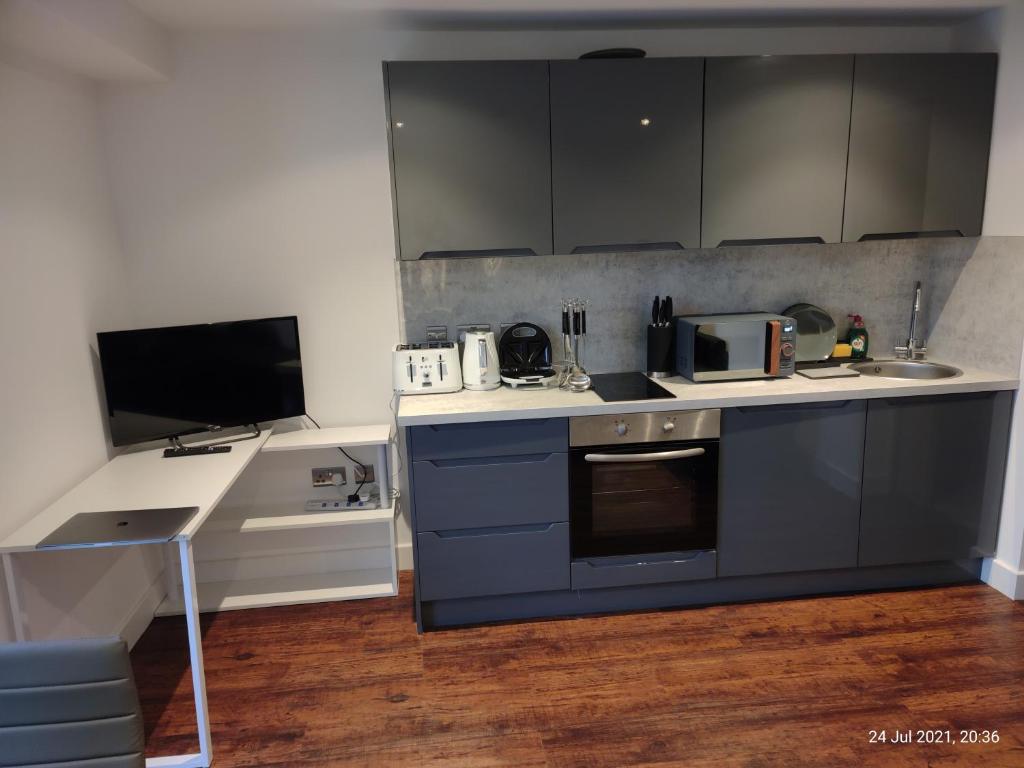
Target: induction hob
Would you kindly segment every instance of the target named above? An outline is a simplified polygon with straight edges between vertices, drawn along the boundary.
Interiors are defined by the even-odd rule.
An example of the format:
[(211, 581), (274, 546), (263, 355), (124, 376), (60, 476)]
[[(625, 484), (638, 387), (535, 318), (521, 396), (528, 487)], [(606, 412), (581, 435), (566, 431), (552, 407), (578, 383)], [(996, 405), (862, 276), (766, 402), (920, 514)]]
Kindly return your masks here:
[(641, 372), (629, 372), (627, 373), (591, 374), (591, 382), (593, 391), (606, 402), (635, 401), (637, 400), (675, 398), (673, 394), (650, 379)]

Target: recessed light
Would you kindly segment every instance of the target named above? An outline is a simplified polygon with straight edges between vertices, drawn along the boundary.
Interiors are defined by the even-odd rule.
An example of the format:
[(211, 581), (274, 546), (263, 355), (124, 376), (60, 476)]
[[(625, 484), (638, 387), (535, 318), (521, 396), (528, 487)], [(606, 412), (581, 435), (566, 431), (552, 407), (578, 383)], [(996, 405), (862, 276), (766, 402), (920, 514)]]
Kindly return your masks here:
[(645, 127), (650, 125), (651, 123), (651, 119), (647, 117), (642, 117), (640, 120), (640, 124)]

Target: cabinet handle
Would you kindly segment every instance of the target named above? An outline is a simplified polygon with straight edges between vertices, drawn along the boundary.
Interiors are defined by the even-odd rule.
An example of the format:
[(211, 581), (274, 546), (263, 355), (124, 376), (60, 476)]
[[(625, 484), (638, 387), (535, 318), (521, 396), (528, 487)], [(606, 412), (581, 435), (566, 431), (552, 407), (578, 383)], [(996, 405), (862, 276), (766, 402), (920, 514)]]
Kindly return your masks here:
[(543, 453), (541, 454), (533, 454), (506, 456), (434, 460), (426, 460), (433, 466), (440, 469), (476, 466), (537, 463), (543, 463), (549, 460), (553, 455), (552, 453)]
[(703, 447), (660, 452), (629, 454), (585, 454), (584, 460), (589, 463), (645, 463), (702, 456), (706, 452)]
[(640, 565), (679, 565), (697, 560), (709, 553), (702, 550), (693, 552), (672, 552), (661, 555), (637, 555), (639, 559), (624, 563), (620, 558), (611, 558), (611, 562), (601, 559), (583, 561), (593, 568), (634, 568)]
[(949, 229), (949, 230), (915, 231), (888, 233), (874, 233), (862, 235), (859, 239), (859, 242), (886, 240), (930, 238), (946, 238), (963, 237), (965, 236), (961, 230), (957, 229)]
[(488, 428), (499, 428), (510, 424), (517, 425), (539, 425), (544, 424), (551, 420), (550, 418), (539, 418), (535, 419), (512, 419), (500, 421), (486, 422), (471, 422), (444, 424), (439, 424), (425, 425), (435, 432), (441, 432), (466, 427), (477, 427), (482, 424), (486, 424)]
[(556, 523), (542, 524), (465, 529), (457, 529), (433, 532), (434, 536), (443, 540), (452, 540), (497, 535), (508, 535), (542, 533), (550, 531)]
[(819, 410), (844, 408), (852, 401), (848, 400), (834, 401), (808, 402), (801, 403), (760, 406), (740, 406), (736, 407), (737, 411), (744, 414), (770, 411), (773, 412), (783, 412), (813, 409)]
[(508, 257), (519, 256), (534, 256), (538, 254), (531, 248), (509, 248), (505, 249), (478, 249), (435, 251), (424, 251), (418, 259), (425, 260), (471, 258)]
[(726, 239), (719, 242), (718, 247), (750, 246), (761, 245), (807, 244), (825, 244), (825, 239), (819, 236), (802, 236), (800, 237), (758, 238)]
[(678, 241), (666, 241), (664, 242), (645, 242), (589, 245), (580, 245), (573, 248), (570, 254), (603, 253), (614, 253), (638, 251), (670, 251), (685, 250), (684, 246)]

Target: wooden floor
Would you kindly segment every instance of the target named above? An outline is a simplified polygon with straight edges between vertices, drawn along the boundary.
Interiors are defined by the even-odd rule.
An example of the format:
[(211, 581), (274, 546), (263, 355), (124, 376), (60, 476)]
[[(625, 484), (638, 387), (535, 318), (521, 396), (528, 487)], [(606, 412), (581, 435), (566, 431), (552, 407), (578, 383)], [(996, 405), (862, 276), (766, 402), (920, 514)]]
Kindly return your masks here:
[[(410, 574), (403, 574), (401, 597), (204, 615), (204, 644), (216, 766), (628, 766), (1024, 766), (1024, 609), (983, 585), (489, 626), (416, 635), (412, 617)], [(146, 716), (149, 755), (196, 751), (183, 619), (156, 619), (132, 653)], [(925, 729), (998, 731), (997, 744), (871, 744), (868, 731), (885, 729), (889, 735)]]

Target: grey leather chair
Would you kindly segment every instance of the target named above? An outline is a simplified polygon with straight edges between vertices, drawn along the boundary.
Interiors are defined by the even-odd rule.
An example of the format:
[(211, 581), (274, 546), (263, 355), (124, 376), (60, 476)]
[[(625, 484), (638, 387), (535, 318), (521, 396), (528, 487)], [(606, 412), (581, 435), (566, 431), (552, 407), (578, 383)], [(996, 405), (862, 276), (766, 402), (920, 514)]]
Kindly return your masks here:
[(71, 641), (0, 644), (0, 767), (60, 768), (144, 768), (144, 725), (126, 645), (119, 637)]

